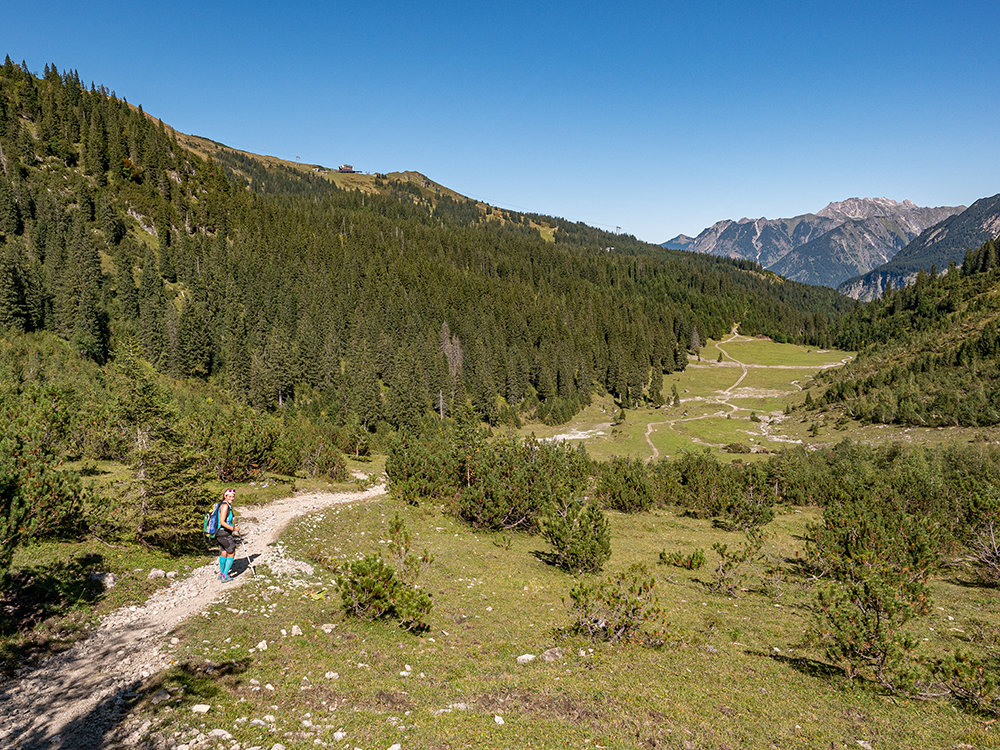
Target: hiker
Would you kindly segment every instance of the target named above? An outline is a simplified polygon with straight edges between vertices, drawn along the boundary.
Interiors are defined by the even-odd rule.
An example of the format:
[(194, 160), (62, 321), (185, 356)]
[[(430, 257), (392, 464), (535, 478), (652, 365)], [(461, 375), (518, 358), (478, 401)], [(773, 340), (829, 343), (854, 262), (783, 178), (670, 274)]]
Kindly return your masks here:
[(239, 526), (234, 524), (233, 502), (236, 492), (234, 488), (227, 488), (224, 493), (223, 501), (219, 504), (218, 515), (218, 528), (216, 534), (216, 539), (220, 545), (219, 572), (219, 577), (222, 582), (228, 582), (233, 579), (229, 574), (233, 564), (236, 547), (236, 541), (233, 534), (239, 532)]

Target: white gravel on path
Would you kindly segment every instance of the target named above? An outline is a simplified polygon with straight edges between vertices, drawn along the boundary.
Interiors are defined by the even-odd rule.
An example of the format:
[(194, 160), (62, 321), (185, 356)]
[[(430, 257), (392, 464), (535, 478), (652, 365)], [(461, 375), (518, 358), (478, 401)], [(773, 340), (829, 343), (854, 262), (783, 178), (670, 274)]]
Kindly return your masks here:
[(384, 484), (360, 492), (303, 494), (277, 500), (265, 506), (237, 509), (246, 547), (238, 546), (234, 569), (240, 573), (230, 584), (222, 584), (217, 578), (218, 564), (214, 561), (195, 570), (191, 575), (155, 592), (143, 606), (126, 607), (106, 615), (94, 632), (66, 652), (52, 656), (37, 667), (25, 669), (0, 686), (0, 748), (7, 750), (96, 750), (107, 747), (107, 735), (123, 717), (127, 699), (141, 687), (142, 681), (168, 666), (171, 658), (164, 647), (168, 634), (183, 620), (205, 609), (215, 600), (240, 585), (252, 575), (245, 562), (247, 552), (254, 565), (279, 564), (282, 556), (269, 547), (293, 518), (334, 505), (358, 501), (385, 494)]

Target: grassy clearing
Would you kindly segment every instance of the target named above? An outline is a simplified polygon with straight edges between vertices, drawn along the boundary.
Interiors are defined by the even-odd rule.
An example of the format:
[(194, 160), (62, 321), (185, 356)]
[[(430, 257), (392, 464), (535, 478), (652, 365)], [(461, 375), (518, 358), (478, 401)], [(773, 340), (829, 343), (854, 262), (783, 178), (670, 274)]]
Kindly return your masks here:
[[(433, 507), (412, 508), (387, 498), (300, 519), (281, 539), (289, 554), (305, 559), (329, 556), (342, 562), (384, 546), (390, 517), (402, 514), (419, 550), (426, 547), (435, 558), (423, 580), (436, 601), (428, 633), (406, 634), (391, 624), (360, 622), (343, 616), (329, 569), (317, 564), (311, 575), (275, 576), (263, 570), (208, 613), (181, 626), (175, 667), (150, 688), (168, 687), (174, 700), (144, 709), (168, 727), (188, 720), (190, 703), (210, 703), (207, 728), (223, 727), (245, 744), (307, 749), (318, 739), (338, 747), (385, 748), (399, 741), (404, 748), (511, 747), (853, 747), (860, 740), (882, 748), (999, 746), (989, 725), (947, 703), (891, 699), (865, 684), (848, 685), (843, 675), (802, 644), (812, 589), (789, 574), (774, 596), (760, 593), (752, 583), (738, 599), (714, 594), (705, 586), (716, 563), (712, 542), (737, 543), (741, 537), (669, 511), (632, 516), (613, 514), (614, 542), (609, 574), (641, 560), (657, 575), (657, 591), (671, 623), (671, 644), (663, 649), (599, 645), (559, 631), (571, 622), (566, 600), (575, 580), (539, 561), (535, 554), (547, 546), (537, 537), (478, 534)], [(913, 626), (929, 652), (970, 643), (970, 633), (997, 630), (1000, 614), (992, 593), (953, 581), (935, 583), (936, 610)], [(817, 514), (809, 510), (782, 513), (768, 528), (776, 551), (793, 560), (807, 522)], [(707, 566), (695, 572), (656, 564), (659, 552), (706, 550)], [(564, 654), (554, 661), (517, 664), (517, 656), (559, 646)], [(267, 639), (266, 652), (254, 647)]]
[[(649, 460), (656, 454), (673, 456), (684, 450), (702, 450), (706, 447), (717, 453), (729, 442), (755, 443), (776, 452), (793, 443), (816, 447), (846, 439), (871, 443), (896, 440), (917, 445), (937, 445), (957, 441), (1000, 441), (1000, 428), (965, 430), (956, 428), (926, 429), (861, 424), (834, 412), (801, 411), (811, 379), (823, 367), (838, 363), (852, 355), (848, 352), (810, 350), (804, 347), (764, 340), (723, 343), (721, 347), (748, 366), (744, 369), (727, 357), (720, 365), (711, 354), (719, 354), (712, 341), (703, 348), (701, 360), (691, 359), (686, 371), (664, 375), (662, 394), (670, 403), (674, 387), (681, 401), (680, 405), (628, 410), (624, 424), (612, 425), (619, 410), (610, 396), (599, 398), (565, 425), (553, 426), (530, 424), (518, 431), (523, 435), (535, 434), (539, 438), (560, 438), (583, 443), (592, 457), (602, 460), (618, 455)], [(765, 425), (746, 422), (751, 413), (767, 418)], [(789, 406), (795, 409), (789, 417), (784, 413)], [(758, 434), (745, 435), (745, 429)]]
[(703, 359), (710, 358), (720, 350), (724, 351), (731, 359), (747, 364), (774, 366), (812, 367), (818, 370), (824, 366), (839, 365), (845, 359), (853, 357), (853, 353), (836, 350), (825, 350), (811, 349), (793, 344), (783, 344), (765, 339), (754, 339), (725, 342), (709, 342), (702, 351)]

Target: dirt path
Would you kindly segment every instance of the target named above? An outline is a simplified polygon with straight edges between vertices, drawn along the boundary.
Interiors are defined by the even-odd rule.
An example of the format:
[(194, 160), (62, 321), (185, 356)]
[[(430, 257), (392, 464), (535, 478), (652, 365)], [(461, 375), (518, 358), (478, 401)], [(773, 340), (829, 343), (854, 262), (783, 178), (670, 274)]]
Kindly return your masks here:
[[(723, 391), (718, 391), (718, 397), (695, 397), (687, 399), (681, 399), (681, 403), (696, 401), (717, 404), (728, 409), (730, 415), (735, 414), (740, 408), (731, 403), (729, 399), (747, 396), (746, 392), (754, 389), (742, 389), (742, 393), (737, 390), (751, 369), (774, 369), (807, 370), (812, 371), (841, 366), (851, 361), (851, 357), (843, 358), (840, 363), (828, 363), (817, 366), (813, 365), (761, 365), (744, 363), (731, 356), (722, 346), (734, 342), (753, 342), (754, 338), (738, 334), (739, 323), (735, 323), (728, 338), (714, 345), (726, 360), (709, 364), (689, 364), (690, 367), (728, 367), (740, 369), (740, 374), (733, 384)], [(656, 427), (665, 425), (671, 430), (676, 431), (676, 424), (704, 419), (726, 417), (724, 412), (688, 417), (685, 411), (684, 416), (664, 421), (648, 423), (645, 435), (646, 442), (652, 452), (652, 456), (648, 461), (654, 461), (660, 456), (660, 452), (651, 439)], [(770, 425), (763, 422), (759, 424), (757, 436), (775, 441), (796, 443), (800, 441), (775, 435), (770, 432)], [(719, 448), (724, 446), (705, 442), (697, 438), (689, 437), (690, 441), (695, 444)], [(789, 383), (800, 391), (802, 387), (797, 380), (793, 380)]]
[(234, 582), (224, 585), (217, 579), (218, 563), (214, 561), (197, 569), (189, 576), (157, 591), (144, 605), (119, 609), (103, 618), (99, 627), (88, 637), (66, 652), (49, 658), (40, 667), (25, 670), (0, 689), (0, 747), (11, 750), (95, 750), (106, 747), (105, 736), (124, 715), (126, 703), (146, 678), (170, 665), (170, 656), (163, 647), (166, 637), (180, 623), (249, 579), (246, 552), (254, 565), (267, 565), (273, 553), (269, 547), (289, 522), (296, 517), (334, 505), (371, 498), (385, 493), (384, 485), (357, 492), (307, 494), (281, 499), (264, 506), (241, 509), (237, 503), (238, 520), (244, 532), (246, 548), (238, 547)]

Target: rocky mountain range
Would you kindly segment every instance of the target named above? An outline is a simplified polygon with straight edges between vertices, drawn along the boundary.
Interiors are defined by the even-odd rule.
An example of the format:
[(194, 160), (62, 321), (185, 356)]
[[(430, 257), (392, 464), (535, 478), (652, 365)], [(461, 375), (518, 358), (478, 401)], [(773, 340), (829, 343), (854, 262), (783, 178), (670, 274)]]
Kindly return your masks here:
[(964, 210), (964, 206), (931, 208), (918, 206), (908, 200), (900, 202), (884, 198), (853, 198), (829, 204), (820, 211), (786, 219), (747, 219), (719, 221), (693, 238), (681, 234), (665, 243), (664, 247), (753, 260), (787, 278), (812, 284), (833, 287), (888, 261), (925, 229)]
[(940, 271), (946, 270), (951, 261), (961, 265), (968, 250), (1000, 236), (1000, 194), (978, 200), (965, 210), (942, 220), (924, 230), (888, 261), (863, 274), (849, 279), (838, 286), (838, 292), (862, 301), (868, 301), (879, 297), (890, 282), (896, 288), (907, 285), (913, 281), (920, 270), (929, 271), (933, 265)]

